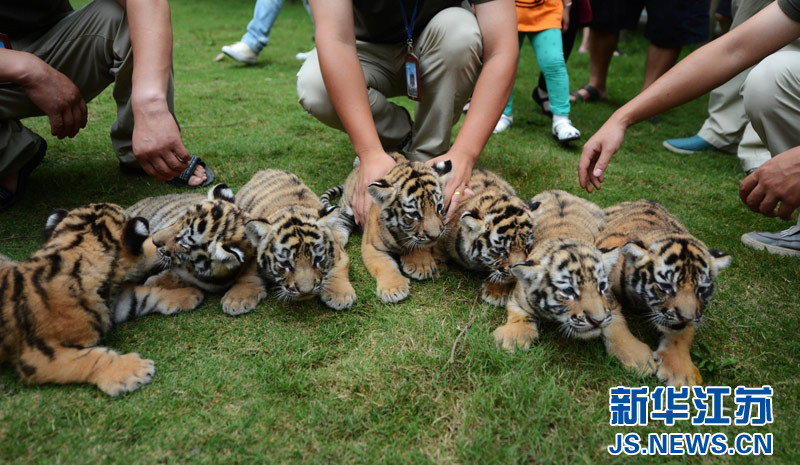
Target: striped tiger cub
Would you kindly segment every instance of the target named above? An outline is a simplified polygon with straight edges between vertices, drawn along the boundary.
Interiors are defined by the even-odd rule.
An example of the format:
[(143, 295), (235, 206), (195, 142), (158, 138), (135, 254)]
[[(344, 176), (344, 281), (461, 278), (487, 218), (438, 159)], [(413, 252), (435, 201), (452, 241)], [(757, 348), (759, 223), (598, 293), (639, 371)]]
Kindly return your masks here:
[[(233, 192), (223, 183), (209, 189), (207, 196), (200, 194), (176, 194), (145, 198), (127, 209), (129, 214), (147, 218), (153, 231), (152, 240), (166, 270), (146, 280), (145, 286), (159, 287), (172, 289), (195, 287), (207, 292), (220, 293), (232, 288), (254, 255), (254, 246), (245, 233), (245, 224), (250, 217), (235, 205)], [(247, 303), (235, 299), (236, 291), (232, 295), (225, 294), (221, 301), (224, 313), (237, 314), (252, 310)], [(129, 302), (132, 309), (136, 302)]]
[(602, 253), (593, 245), (605, 222), (605, 212), (594, 204), (564, 191), (545, 191), (534, 197), (531, 202), (540, 204), (534, 213), (534, 230), (535, 244), (526, 261), (510, 268), (517, 281), (506, 306), (508, 314), (507, 323), (495, 329), (494, 336), (497, 343), (510, 350), (518, 346), (525, 349), (538, 337), (537, 322), (539, 318), (557, 322), (565, 336), (586, 339), (602, 336), (608, 352), (627, 367), (649, 375), (656, 369), (650, 348), (631, 334), (621, 312), (621, 308), (610, 292), (608, 276), (619, 255), (619, 249)]
[(489, 273), (482, 287), (482, 297), (484, 301), (497, 306), (504, 306), (515, 282), (510, 270), (512, 265), (526, 260), (527, 255), (532, 249), (534, 242), (532, 208), (517, 196), (513, 188), (496, 174), (487, 170), (477, 169), (472, 172), (470, 188), (475, 194), (462, 199), (451, 218), (444, 236), (437, 244), (437, 253), (455, 261), (465, 268)]
[(696, 328), (701, 322), (703, 312), (713, 296), (717, 274), (731, 263), (731, 255), (710, 248), (689, 233), (683, 224), (662, 205), (648, 200), (620, 203), (606, 209), (607, 223), (596, 243), (599, 248), (619, 247), (622, 253), (611, 274), (612, 286), (615, 295), (624, 302), (633, 304), (644, 309), (649, 320), (663, 335), (656, 356), (658, 366), (657, 375), (660, 380), (675, 386), (701, 384), (702, 379), (698, 369), (691, 361), (690, 350)]
[[(393, 256), (399, 254), (402, 270), (409, 276), (418, 280), (431, 278), (438, 274), (438, 268), (432, 252), (433, 245), (445, 232), (444, 187), (451, 174), (452, 165), (450, 161), (438, 163), (432, 167), (420, 162), (408, 160), (398, 153), (391, 153), (396, 163), (383, 178), (370, 184), (367, 191), (373, 199), (364, 228), (361, 246), (362, 258), (367, 269), (377, 281), (377, 292), (383, 302), (396, 303), (406, 298), (409, 293), (409, 281), (401, 272)], [(347, 224), (354, 225), (351, 201), (356, 187), (360, 165), (356, 165), (343, 186), (331, 188), (327, 193), (342, 191), (341, 207)]]
[[(45, 230), (46, 244), (29, 258), (19, 263), (7, 259), (0, 267), (0, 362), (9, 362), (25, 382), (37, 384), (48, 383), (93, 383), (110, 396), (115, 396), (132, 391), (150, 382), (155, 372), (153, 361), (143, 359), (136, 353), (123, 355), (99, 344), (114, 323), (115, 301), (136, 290), (125, 283), (141, 279), (155, 256), (155, 248), (146, 243), (149, 235), (148, 222), (145, 218), (128, 216), (121, 207), (111, 204), (93, 204), (70, 211), (56, 210), (49, 216)], [(165, 301), (170, 295), (167, 291), (148, 305), (181, 305)]]
[(253, 218), (246, 224), (246, 232), (257, 248), (255, 263), (250, 267), (246, 281), (251, 284), (250, 292), (242, 292), (241, 299), (254, 298), (255, 292), (261, 292), (262, 297), (266, 295), (262, 279), (278, 284), (279, 298), (287, 300), (310, 297), (317, 294), (327, 306), (335, 310), (347, 309), (356, 301), (356, 294), (349, 280), (349, 258), (344, 249), (347, 239), (338, 228), (339, 222), (338, 208), (325, 208), (317, 196), (294, 174), (281, 170), (264, 170), (256, 173), (238, 192), (236, 203)]

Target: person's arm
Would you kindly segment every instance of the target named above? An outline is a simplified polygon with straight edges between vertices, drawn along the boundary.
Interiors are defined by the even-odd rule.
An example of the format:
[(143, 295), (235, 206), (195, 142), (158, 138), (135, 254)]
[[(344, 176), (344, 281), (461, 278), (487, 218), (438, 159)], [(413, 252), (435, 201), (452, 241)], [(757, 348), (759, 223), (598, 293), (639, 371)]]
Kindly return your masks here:
[(352, 203), (356, 222), (363, 225), (372, 201), (367, 192), (367, 186), (385, 175), (396, 162), (383, 150), (374, 122), (368, 99), (367, 90), (362, 68), (357, 55), (353, 13), (351, 0), (310, 0), (310, 4), (315, 23), (315, 39), (322, 77), (334, 108), (352, 142), (355, 151), (361, 162), (358, 180)]
[(165, 0), (116, 0), (125, 9), (130, 31), (132, 51), (134, 59), (131, 102), (134, 118), (134, 127), (132, 139), (132, 146), (135, 157), (145, 171), (152, 176), (164, 180), (169, 180), (180, 174), (188, 165), (190, 156), (182, 141), (177, 123), (170, 112), (167, 103), (167, 89), (172, 60), (172, 32), (169, 3)]
[(74, 137), (78, 131), (86, 126), (87, 118), (87, 109), (79, 89), (69, 78), (31, 53), (16, 50), (0, 49), (0, 82), (11, 82), (20, 85), (31, 101), (49, 117), (51, 128), (51, 134), (61, 139), (65, 137)]
[(732, 78), (737, 74), (800, 36), (800, 24), (787, 17), (777, 4), (773, 3), (756, 15), (728, 33), (695, 51), (680, 62), (632, 100), (616, 111), (589, 141), (583, 147), (578, 169), (579, 183), (589, 192), (598, 189), (603, 181), (603, 174), (612, 156), (619, 148), (624, 138), (625, 130), (633, 124), (699, 97)]
[(448, 219), (458, 202), (450, 202), (454, 192), (464, 193), (469, 184), (472, 170), (491, 134), (509, 98), (515, 80), (519, 48), (517, 34), (517, 25), (515, 3), (510, 0), (495, 0), (484, 3), (476, 4), (474, 8), (481, 32), (483, 44), (483, 65), (474, 89), (469, 110), (452, 146), (448, 152), (429, 161), (429, 165), (446, 160), (452, 160), (453, 174), (447, 184), (445, 192), (445, 202), (448, 207)]

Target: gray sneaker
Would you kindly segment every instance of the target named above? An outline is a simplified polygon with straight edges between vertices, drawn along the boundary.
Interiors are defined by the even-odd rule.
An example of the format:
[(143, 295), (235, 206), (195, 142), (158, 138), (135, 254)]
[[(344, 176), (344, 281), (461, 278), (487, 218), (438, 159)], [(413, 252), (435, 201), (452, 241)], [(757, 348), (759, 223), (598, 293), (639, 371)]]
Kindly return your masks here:
[(786, 256), (795, 256), (800, 257), (800, 221), (798, 224), (780, 232), (752, 232), (742, 235), (741, 240), (745, 246), (759, 250), (766, 250), (771, 253)]

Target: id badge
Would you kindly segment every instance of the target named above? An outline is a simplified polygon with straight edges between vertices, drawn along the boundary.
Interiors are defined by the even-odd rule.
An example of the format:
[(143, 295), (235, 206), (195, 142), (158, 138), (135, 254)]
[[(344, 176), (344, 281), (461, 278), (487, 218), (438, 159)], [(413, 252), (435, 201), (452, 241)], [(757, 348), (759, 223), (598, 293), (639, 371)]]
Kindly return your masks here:
[(405, 78), (408, 98), (417, 101), (421, 101), (421, 84), (419, 78), (420, 74), (419, 61), (417, 57), (412, 53), (407, 53), (404, 60)]

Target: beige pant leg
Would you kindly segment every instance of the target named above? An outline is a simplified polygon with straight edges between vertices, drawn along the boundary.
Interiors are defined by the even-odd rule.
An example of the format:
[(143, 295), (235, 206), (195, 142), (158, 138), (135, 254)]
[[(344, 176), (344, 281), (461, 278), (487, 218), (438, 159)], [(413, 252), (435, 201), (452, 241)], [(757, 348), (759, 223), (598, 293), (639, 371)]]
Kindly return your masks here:
[(709, 115), (698, 133), (698, 135), (717, 149), (731, 153), (736, 153), (738, 145), (745, 127), (749, 121), (745, 112), (740, 89), (750, 70), (747, 69), (727, 82), (716, 88), (709, 93), (708, 110)]
[(771, 154), (762, 141), (754, 129), (751, 123), (748, 122), (743, 132), (742, 137), (737, 150), (737, 156), (743, 171), (746, 172), (757, 169), (762, 164), (771, 158)]
[(800, 145), (800, 131), (798, 131), (797, 122), (800, 118), (800, 51), (779, 51), (767, 57), (754, 67), (748, 76), (742, 89), (745, 108), (755, 131), (773, 156)]
[[(401, 73), (406, 49), (406, 45), (390, 44), (377, 44), (357, 41), (357, 49), (358, 57), (362, 67), (368, 91), (368, 98), (378, 134), (384, 149), (390, 151), (396, 149), (412, 129), (406, 110), (386, 99), (394, 96), (405, 95), (404, 81)], [(317, 51), (315, 48), (309, 54), (297, 75), (297, 91), (301, 106), (313, 116), (323, 123), (336, 129), (345, 130), (330, 100), (322, 78)]]
[[(111, 130), (112, 144), (117, 155), (122, 163), (135, 164), (130, 141), (133, 130), (133, 118), (130, 103), (133, 61), (131, 53), (130, 36), (124, 10), (113, 0), (95, 0), (66, 17), (42, 36), (29, 39), (15, 39), (11, 47), (32, 53), (71, 79), (80, 90), (84, 100), (88, 102), (97, 96), (110, 84), (114, 83), (113, 95), (118, 105), (118, 118)], [(0, 88), (0, 120), (16, 120), (44, 114), (27, 97), (22, 88), (16, 87)], [(8, 146), (0, 145), (0, 159), (30, 158), (33, 154), (19, 149), (20, 145), (16, 140), (20, 135), (7, 137), (16, 141)], [(170, 111), (174, 114), (172, 78), (170, 76), (167, 101)], [(4, 131), (5, 124), (0, 124), (0, 134)], [(4, 141), (1, 134), (0, 143)]]
[[(459, 119), (463, 105), (471, 94), (481, 66), (482, 43), (477, 21), (470, 10), (454, 7), (443, 10), (434, 17), (415, 42), (414, 51), (420, 61), (422, 103), (417, 103), (411, 144), (405, 150), (410, 159), (425, 160), (439, 155), (449, 150), (452, 127)], [(405, 44), (375, 44), (358, 41), (356, 46), (368, 89), (368, 95), (377, 131), (385, 150), (393, 150), (406, 137), (411, 129), (406, 111), (386, 98), (405, 95), (403, 61), (407, 48)], [(297, 90), (300, 103), (309, 113), (325, 124), (340, 130), (344, 129), (327, 94), (321, 75), (317, 53), (313, 50), (298, 73)]]

